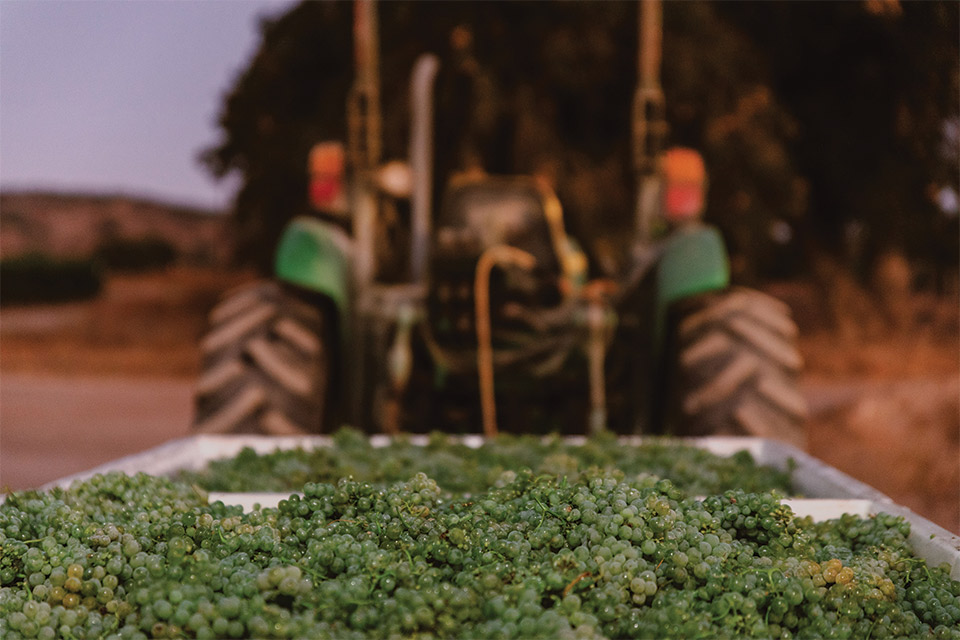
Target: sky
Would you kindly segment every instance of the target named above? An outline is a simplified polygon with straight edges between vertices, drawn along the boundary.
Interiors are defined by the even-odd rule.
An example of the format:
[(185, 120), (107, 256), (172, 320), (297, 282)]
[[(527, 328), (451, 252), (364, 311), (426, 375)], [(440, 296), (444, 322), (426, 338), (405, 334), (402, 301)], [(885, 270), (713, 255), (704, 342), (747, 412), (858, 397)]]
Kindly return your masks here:
[(199, 152), (220, 140), (216, 124), (222, 99), (259, 46), (259, 19), (284, 13), (296, 2), (289, 0), (0, 0), (0, 189), (44, 189), (139, 196), (171, 203), (218, 209), (227, 208), (237, 185), (235, 181), (216, 182), (197, 161)]

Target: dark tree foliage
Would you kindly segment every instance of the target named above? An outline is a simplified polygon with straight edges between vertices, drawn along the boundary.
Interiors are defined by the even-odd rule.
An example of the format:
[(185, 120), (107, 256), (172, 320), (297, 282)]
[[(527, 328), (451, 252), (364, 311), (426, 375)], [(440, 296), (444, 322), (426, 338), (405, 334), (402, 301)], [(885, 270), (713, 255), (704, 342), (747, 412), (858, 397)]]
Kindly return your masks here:
[(663, 82), (672, 142), (702, 150), (711, 176), (706, 218), (722, 229), (734, 260), (734, 276), (749, 280), (762, 271), (795, 267), (798, 258), (772, 240), (769, 229), (776, 223), (797, 226), (807, 206), (803, 179), (797, 172), (788, 148), (797, 126), (769, 85), (770, 72), (764, 54), (746, 34), (719, 18), (713, 3), (669, 3), (665, 3)]
[(79, 258), (63, 259), (40, 253), (31, 253), (0, 260), (0, 288), (4, 292), (0, 301), (0, 306), (10, 306), (28, 304), (57, 303), (90, 299), (96, 297), (103, 287), (103, 275), (100, 263), (92, 258)]
[[(824, 238), (826, 246), (838, 249), (845, 224), (862, 220), (873, 238), (894, 241), (915, 253), (922, 252), (936, 225), (945, 223), (928, 196), (933, 184), (956, 184), (956, 171), (940, 151), (942, 122), (957, 113), (957, 4), (905, 3), (900, 11), (876, 12), (869, 3), (741, 3), (667, 2), (664, 6), (664, 83), (671, 142), (702, 149), (712, 176), (707, 217), (725, 232), (740, 276), (777, 275), (802, 266), (804, 238)], [(439, 181), (474, 158), (492, 173), (544, 173), (553, 176), (573, 233), (592, 251), (616, 254), (631, 225), (630, 104), (636, 72), (636, 4), (625, 2), (386, 2), (379, 4), (385, 157), (405, 157), (408, 131), (407, 81), (416, 56), (427, 50), (440, 54), (442, 69), (438, 80), (436, 156)], [(238, 170), (244, 180), (234, 208), (243, 257), (268, 266), (282, 226), (291, 216), (307, 211), (305, 165), (310, 145), (322, 139), (345, 139), (345, 100), (352, 78), (352, 6), (345, 2), (306, 2), (274, 21), (264, 23), (262, 47), (226, 99), (221, 117), (223, 141), (203, 155), (207, 166), (219, 177)], [(794, 243), (774, 243), (770, 232), (778, 225), (795, 231)], [(471, 46), (453, 48), (450, 37), (459, 26), (469, 29)]]
[(177, 248), (169, 241), (162, 237), (150, 235), (137, 238), (110, 237), (101, 242), (94, 253), (94, 258), (106, 269), (132, 273), (163, 269), (172, 265), (178, 258)]
[(750, 35), (768, 62), (772, 89), (797, 122), (797, 135), (790, 140), (789, 153), (810, 186), (809, 226), (825, 246), (840, 250), (846, 225), (857, 221), (865, 224), (865, 263), (878, 253), (891, 248), (905, 250), (916, 259), (956, 260), (957, 231), (948, 229), (953, 223), (936, 208), (931, 194), (944, 185), (957, 188), (958, 176), (956, 139), (945, 148), (944, 123), (960, 115), (958, 73), (960, 54), (960, 5), (954, 2), (866, 2), (772, 3), (718, 3), (718, 14)]
[(232, 172), (239, 172), (243, 179), (234, 206), (239, 259), (267, 268), (282, 226), (293, 216), (307, 211), (306, 155), (313, 143), (326, 139), (343, 139), (345, 134), (344, 100), (351, 80), (351, 9), (348, 3), (306, 2), (279, 19), (262, 23), (262, 42), (259, 50), (226, 97), (220, 117), (223, 139), (218, 145), (204, 152), (202, 160), (215, 176), (223, 177)]

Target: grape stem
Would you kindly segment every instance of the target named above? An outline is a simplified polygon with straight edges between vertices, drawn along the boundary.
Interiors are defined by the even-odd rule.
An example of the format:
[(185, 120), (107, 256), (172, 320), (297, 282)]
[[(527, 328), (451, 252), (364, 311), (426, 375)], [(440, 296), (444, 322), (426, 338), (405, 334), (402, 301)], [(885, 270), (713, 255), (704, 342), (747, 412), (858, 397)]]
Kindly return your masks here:
[(545, 517), (547, 513), (562, 521), (563, 519), (551, 510), (541, 503), (541, 501), (535, 496), (533, 496), (535, 501), (540, 508), (542, 513), (540, 521), (535, 529), (539, 529), (539, 527), (544, 523)]
[(563, 597), (567, 596), (574, 587), (583, 579), (591, 577), (592, 574), (589, 572), (583, 572), (573, 580), (564, 588), (563, 593)]

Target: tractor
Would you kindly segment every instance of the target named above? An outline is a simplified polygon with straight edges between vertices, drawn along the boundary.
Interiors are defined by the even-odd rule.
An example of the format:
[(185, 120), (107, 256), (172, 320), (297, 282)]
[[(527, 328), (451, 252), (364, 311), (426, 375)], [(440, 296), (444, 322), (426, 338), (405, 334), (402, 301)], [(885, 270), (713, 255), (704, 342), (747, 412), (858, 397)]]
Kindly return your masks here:
[[(707, 178), (702, 158), (690, 149), (665, 149), (667, 134), (659, 76), (662, 18), (660, 2), (639, 2), (638, 82), (634, 93), (632, 142), (637, 191), (629, 265), (616, 278), (592, 278), (585, 253), (566, 230), (561, 204), (549, 185), (530, 176), (490, 176), (477, 171), (455, 175), (433, 195), (433, 88), (440, 61), (430, 54), (420, 57), (412, 73), (409, 159), (385, 164), (381, 158), (376, 6), (369, 0), (357, 0), (354, 12), (356, 77), (348, 98), (348, 144), (319, 143), (310, 155), (311, 197), (321, 215), (294, 218), (284, 231), (276, 252), (274, 276), (229, 292), (210, 313), (211, 328), (202, 341), (203, 370), (195, 388), (195, 430), (206, 433), (316, 434), (347, 423), (370, 432), (446, 431), (595, 433), (607, 429), (620, 433), (725, 434), (771, 437), (803, 446), (806, 407), (796, 382), (803, 363), (796, 346), (797, 329), (785, 304), (758, 291), (731, 285), (727, 252), (720, 232), (701, 221)], [(395, 245), (387, 257), (380, 239), (385, 210), (406, 212), (404, 261), (398, 268)]]

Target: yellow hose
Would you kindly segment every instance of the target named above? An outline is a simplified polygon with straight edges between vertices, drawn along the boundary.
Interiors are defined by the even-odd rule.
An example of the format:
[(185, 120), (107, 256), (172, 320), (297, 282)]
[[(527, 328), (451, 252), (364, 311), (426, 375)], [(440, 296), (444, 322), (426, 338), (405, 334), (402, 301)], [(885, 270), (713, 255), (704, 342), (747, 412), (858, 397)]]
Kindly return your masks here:
[(512, 264), (528, 270), (535, 266), (535, 258), (527, 252), (507, 245), (496, 245), (485, 250), (481, 256), (476, 267), (474, 289), (477, 342), (477, 362), (484, 436), (488, 438), (494, 437), (498, 434), (494, 389), (494, 377), (493, 354), (490, 317), (489, 284), (490, 273), (495, 265)]

